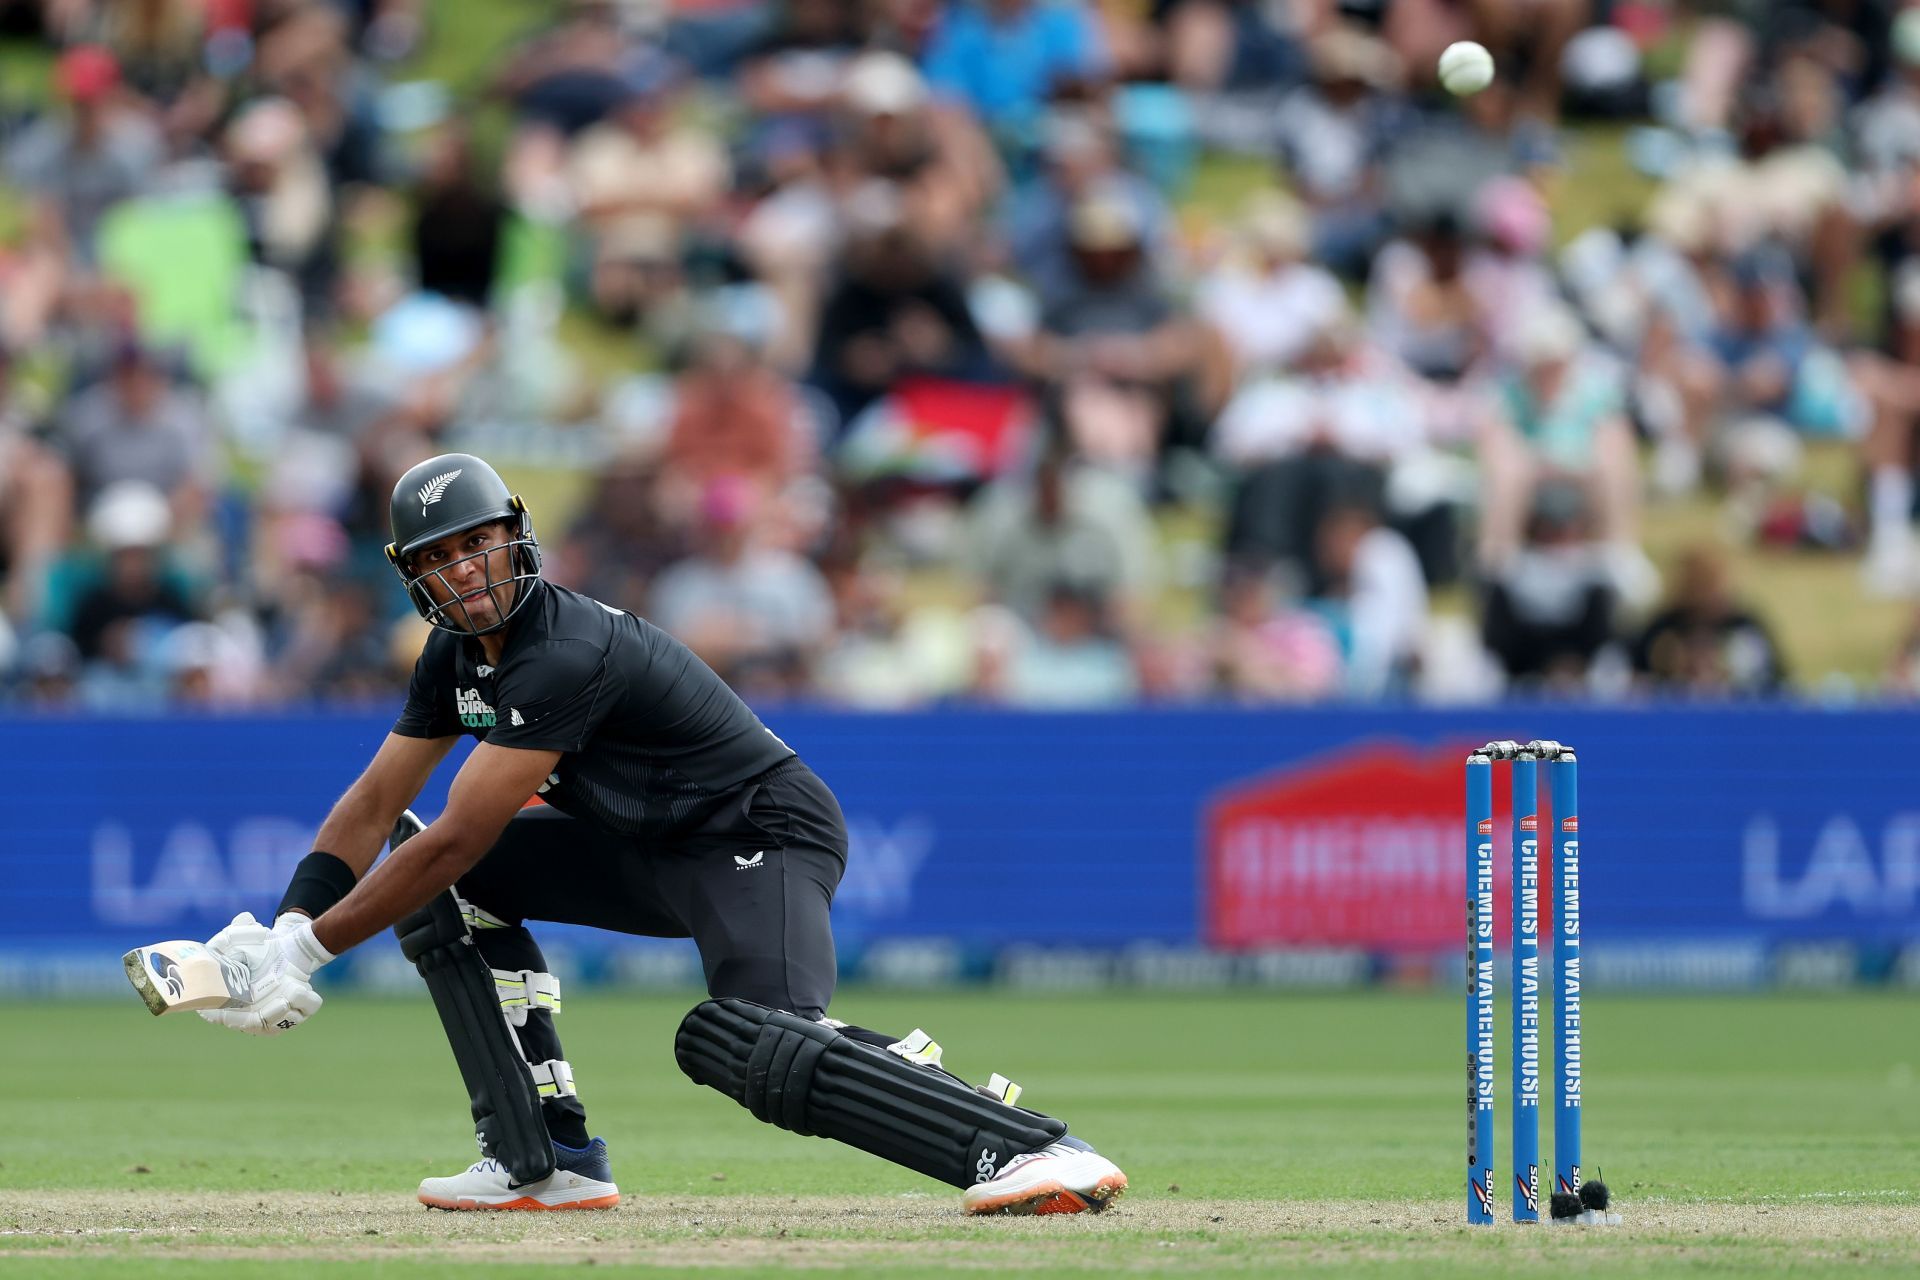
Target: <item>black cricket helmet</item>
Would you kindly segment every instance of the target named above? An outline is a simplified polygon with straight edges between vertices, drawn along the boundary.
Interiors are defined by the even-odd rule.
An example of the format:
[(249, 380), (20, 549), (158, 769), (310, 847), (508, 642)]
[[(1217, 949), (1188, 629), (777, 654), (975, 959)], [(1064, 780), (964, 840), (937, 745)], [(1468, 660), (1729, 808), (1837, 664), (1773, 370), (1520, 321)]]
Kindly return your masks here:
[[(432, 457), (412, 467), (397, 482), (390, 501), (390, 521), (394, 541), (385, 548), (419, 614), (433, 626), (465, 637), (502, 630), (533, 594), (531, 587), (540, 576), (541, 558), (531, 519), (521, 498), (511, 492), (497, 472), (485, 461), (471, 454), (451, 453)], [(410, 560), (422, 548), (451, 535), (498, 521), (506, 521), (512, 530), (509, 544), (512, 576), (496, 582), (491, 575), (492, 562), (484, 558), (489, 548), (416, 572)], [(512, 600), (492, 625), (477, 628), (445, 572), (478, 556), (488, 573), (487, 587), (499, 601), (498, 587), (509, 588)], [(427, 580), (438, 576), (447, 600), (437, 604), (427, 586)]]

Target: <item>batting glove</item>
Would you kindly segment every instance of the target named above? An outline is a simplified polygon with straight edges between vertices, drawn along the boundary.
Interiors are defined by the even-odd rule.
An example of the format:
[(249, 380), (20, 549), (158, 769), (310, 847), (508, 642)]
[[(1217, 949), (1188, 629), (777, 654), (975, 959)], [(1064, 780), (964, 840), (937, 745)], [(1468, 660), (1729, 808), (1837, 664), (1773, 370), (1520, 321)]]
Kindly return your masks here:
[(272, 931), (262, 925), (248, 912), (241, 912), (225, 927), (205, 943), (209, 950), (221, 955), (238, 958), (243, 956), (249, 948), (256, 948), (267, 941), (272, 935)]
[(251, 982), (252, 1002), (237, 1009), (201, 1010), (204, 1019), (255, 1036), (274, 1036), (293, 1028), (317, 1011), (324, 1001), (311, 985), (312, 972), (335, 957), (315, 939), (311, 921), (301, 916), (297, 924), (283, 918), (261, 943), (244, 946), (235, 953), (247, 966)]

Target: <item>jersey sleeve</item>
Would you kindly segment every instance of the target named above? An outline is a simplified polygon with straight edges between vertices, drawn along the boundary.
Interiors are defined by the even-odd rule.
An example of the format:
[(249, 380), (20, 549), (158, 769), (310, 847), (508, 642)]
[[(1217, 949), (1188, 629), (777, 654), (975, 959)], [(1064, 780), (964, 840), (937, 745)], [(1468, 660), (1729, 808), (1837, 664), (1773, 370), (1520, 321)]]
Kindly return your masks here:
[(457, 736), (464, 731), (446, 695), (447, 682), (434, 678), (447, 672), (449, 665), (444, 647), (439, 643), (440, 635), (436, 632), (423, 648), (410, 681), (406, 704), (393, 728), (395, 734), (408, 737), (430, 739)]
[(605, 651), (585, 641), (562, 639), (548, 642), (521, 655), (498, 676), (496, 722), (485, 740), (491, 745), (520, 749), (571, 752), (580, 750), (609, 713), (614, 700), (607, 695), (608, 677)]

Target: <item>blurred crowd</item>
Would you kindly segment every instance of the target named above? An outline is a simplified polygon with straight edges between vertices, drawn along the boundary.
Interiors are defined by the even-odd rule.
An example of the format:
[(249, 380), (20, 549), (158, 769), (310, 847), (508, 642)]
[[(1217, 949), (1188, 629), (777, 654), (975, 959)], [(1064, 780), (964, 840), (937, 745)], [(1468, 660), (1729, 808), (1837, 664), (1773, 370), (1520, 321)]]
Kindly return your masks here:
[[(1920, 10), (1885, 0), (930, 0), (4, 0), (0, 33), (13, 50), (0, 104), (0, 683), (14, 703), (118, 709), (386, 698), (401, 690), (423, 635), (382, 555), (392, 481), (431, 452), (471, 449), (529, 492), (551, 576), (669, 628), (750, 697), (890, 708), (952, 701), (1095, 708), (1140, 702), (1775, 695), (1796, 675), (1735, 576), (1732, 549), (1771, 544), (1845, 557), (1863, 595), (1901, 599), (1920, 589), (1913, 525), (1920, 416)], [(1485, 93), (1451, 100), (1433, 82), (1439, 50), (1469, 37), (1493, 50), (1501, 75)], [(1706, 511), (1700, 538), (1650, 559), (1642, 519), (1658, 503)], [(1653, 193), (1622, 225), (1568, 219), (1624, 174)], [(1858, 485), (1851, 502), (1806, 483), (1808, 458), (1841, 454)], [(1920, 633), (1888, 662), (1890, 688), (1920, 690)], [(531, 26), (498, 47), (472, 47), (503, 15)], [(1573, 163), (1581, 137), (1605, 138), (1606, 166)]]

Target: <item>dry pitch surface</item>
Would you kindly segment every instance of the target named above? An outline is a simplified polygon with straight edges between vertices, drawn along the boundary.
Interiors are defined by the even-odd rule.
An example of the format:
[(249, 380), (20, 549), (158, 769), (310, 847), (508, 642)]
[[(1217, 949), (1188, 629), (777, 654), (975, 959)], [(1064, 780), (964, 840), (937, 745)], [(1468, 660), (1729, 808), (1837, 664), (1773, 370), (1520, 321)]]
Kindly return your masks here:
[(1742, 1273), (1889, 1274), (1920, 1272), (1920, 1206), (1862, 1198), (1739, 1206), (1644, 1202), (1625, 1206), (1627, 1221), (1614, 1229), (1465, 1228), (1453, 1202), (1258, 1202), (1192, 1199), (1168, 1192), (1135, 1195), (1107, 1215), (1041, 1219), (964, 1219), (946, 1196), (789, 1197), (741, 1196), (632, 1197), (611, 1213), (453, 1214), (424, 1210), (400, 1196), (371, 1194), (63, 1192), (0, 1191), (0, 1268), (58, 1276), (112, 1263), (129, 1274), (159, 1266), (226, 1275), (249, 1263), (377, 1262), (418, 1274), (415, 1264), (483, 1265), (495, 1276), (501, 1264), (763, 1271), (857, 1268), (863, 1272), (1024, 1274), (1264, 1272), (1281, 1267), (1356, 1275), (1403, 1268), (1410, 1274), (1554, 1270), (1596, 1274)]

